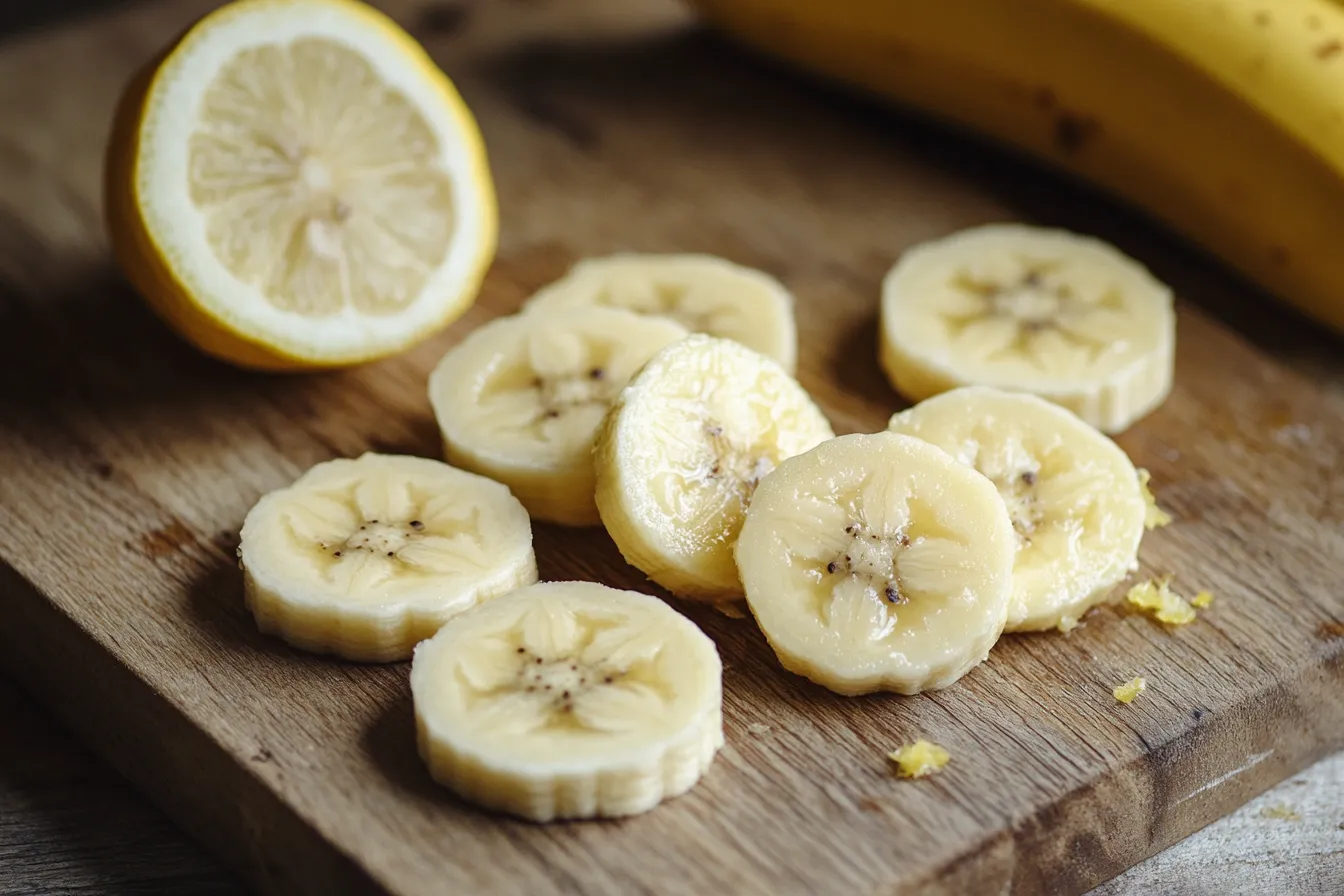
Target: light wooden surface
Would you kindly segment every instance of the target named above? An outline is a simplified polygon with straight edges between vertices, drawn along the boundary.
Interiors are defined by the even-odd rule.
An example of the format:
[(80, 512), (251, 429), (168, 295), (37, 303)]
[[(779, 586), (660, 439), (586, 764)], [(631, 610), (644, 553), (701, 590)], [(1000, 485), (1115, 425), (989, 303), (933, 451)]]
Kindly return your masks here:
[[(32, 691), (175, 818), (268, 892), (500, 890), (538, 892), (1081, 892), (1238, 806), (1344, 742), (1344, 595), (1344, 424), (1339, 345), (1247, 298), (1240, 287), (1127, 216), (1018, 165), (788, 75), (685, 27), (679, 9), (656, 2), (502, 3), (427, 11), (412, 2), (385, 5), (420, 34), (478, 113), (498, 178), (503, 218), (502, 246), (476, 309), (448, 332), (400, 358), (344, 374), (272, 378), (229, 370), (189, 351), (146, 314), (108, 268), (97, 210), (101, 143), (115, 94), (130, 71), (209, 3), (188, 0), (123, 6), (0, 47), (0, 283), (0, 414), (0, 587), (10, 612), (0, 632), (5, 661)], [(843, 700), (782, 673), (752, 625), (688, 607), (724, 652), (728, 746), (693, 793), (634, 821), (539, 828), (479, 814), (433, 787), (414, 756), (405, 667), (367, 669), (299, 655), (257, 635), (243, 609), (231, 552), (245, 509), (316, 461), (369, 449), (434, 454), (437, 441), (424, 393), (424, 376), (442, 351), (479, 321), (507, 311), (581, 255), (621, 249), (710, 251), (773, 271), (800, 296), (801, 377), (842, 432), (880, 427), (900, 402), (880, 378), (874, 358), (876, 287), (889, 262), (911, 241), (1003, 217), (1041, 220), (1101, 233), (1148, 262), (1182, 294), (1177, 388), (1167, 404), (1119, 440), (1153, 478), (1177, 522), (1145, 540), (1145, 567), (1218, 592), (1220, 601), (1194, 625), (1170, 633), (1146, 618), (1104, 608), (1072, 634), (1006, 638), (988, 663), (942, 694)], [(541, 574), (645, 588), (601, 533), (537, 528)], [(889, 746), (919, 734), (945, 743), (957, 760), (938, 778), (894, 781), (882, 757)], [(1149, 677), (1150, 691), (1128, 708), (1114, 704), (1109, 688), (1136, 673)], [(1195, 307), (1199, 304), (1250, 335), (1257, 347)]]
[[(175, 896), (243, 896), (244, 885), (145, 803), (128, 784), (78, 744), (35, 703), (0, 676), (0, 712), (10, 724), (0, 730), (0, 893), (42, 896), (78, 892), (108, 894), (169, 893)], [(1189, 896), (1240, 893), (1317, 896), (1344, 892), (1344, 752), (1340, 752), (1285, 781), (1233, 813), (1096, 888), (1088, 896), (1151, 896), (1162, 893)]]

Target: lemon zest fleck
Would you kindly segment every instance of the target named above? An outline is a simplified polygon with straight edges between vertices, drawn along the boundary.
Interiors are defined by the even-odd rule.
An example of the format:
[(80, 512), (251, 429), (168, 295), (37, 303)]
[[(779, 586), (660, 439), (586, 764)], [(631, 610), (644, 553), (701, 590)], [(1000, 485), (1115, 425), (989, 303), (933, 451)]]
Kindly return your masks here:
[(888, 758), (897, 764), (900, 777), (919, 778), (938, 771), (948, 763), (951, 757), (947, 750), (935, 743), (921, 739), (912, 744), (908, 744), (888, 754)]
[(1159, 579), (1154, 579), (1139, 583), (1129, 590), (1126, 598), (1129, 603), (1139, 608), (1150, 612), (1158, 621), (1171, 625), (1183, 625), (1194, 621), (1196, 617), (1195, 611), (1185, 599), (1170, 588), (1170, 576), (1165, 576)]
[(1147, 469), (1139, 468), (1138, 473), (1140, 490), (1146, 506), (1144, 526), (1149, 530), (1165, 526), (1172, 522), (1172, 517), (1158, 505), (1149, 487), (1151, 475)]
[(1113, 690), (1113, 694), (1116, 700), (1124, 704), (1129, 704), (1141, 693), (1146, 689), (1146, 680), (1141, 677), (1136, 677), (1128, 682), (1117, 686)]

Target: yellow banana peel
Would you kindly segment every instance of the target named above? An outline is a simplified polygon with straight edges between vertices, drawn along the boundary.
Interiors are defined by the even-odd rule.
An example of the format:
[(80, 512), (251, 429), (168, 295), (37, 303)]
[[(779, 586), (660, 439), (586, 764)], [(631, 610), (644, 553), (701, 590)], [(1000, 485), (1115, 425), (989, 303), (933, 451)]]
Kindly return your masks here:
[(1215, 255), (1272, 294), (1344, 335), (1344, 132), (1344, 6), (1330, 0), (751, 0), (687, 0), (712, 25), (763, 52), (1000, 141), (1100, 187), (1152, 216)]

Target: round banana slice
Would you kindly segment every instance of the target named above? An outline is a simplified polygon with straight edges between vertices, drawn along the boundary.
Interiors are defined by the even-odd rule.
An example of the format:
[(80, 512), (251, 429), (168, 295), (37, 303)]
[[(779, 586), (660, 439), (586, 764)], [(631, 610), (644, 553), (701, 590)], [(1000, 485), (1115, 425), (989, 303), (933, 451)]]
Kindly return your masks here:
[(793, 373), (796, 363), (797, 339), (793, 297), (781, 282), (766, 273), (712, 255), (619, 253), (578, 261), (565, 276), (539, 291), (524, 305), (525, 310), (568, 309), (595, 305), (622, 308), (641, 313), (672, 317), (692, 331), (732, 339), (776, 360), (786, 371)]
[(1102, 601), (1113, 587), (1137, 567), (1137, 554), (1147, 510), (1137, 471), (1125, 453), (1113, 441), (1069, 411), (1033, 395), (980, 387), (962, 387), (929, 399), (892, 417), (888, 429), (923, 439), (943, 449), (989, 478), (1004, 498), (1016, 535), (1013, 599), (1006, 631), (1034, 631), (1057, 627), (1068, 631), (1088, 609)]
[(741, 586), (731, 551), (756, 484), (783, 460), (834, 436), (828, 421), (801, 386), (774, 361), (734, 341), (697, 334), (659, 351), (619, 396), (598, 435), (595, 452), (596, 498), (602, 521), (626, 560), (659, 584), (681, 597), (719, 602), (741, 598)]
[(736, 559), (750, 609), (784, 667), (840, 694), (853, 695), (885, 690), (908, 694), (947, 687), (985, 659), (1003, 630), (1011, 597), (1014, 544), (1012, 525), (1000, 495), (988, 479), (927, 442), (892, 432), (841, 436), (782, 463), (757, 489), (736, 546)]
[(596, 307), (558, 314), (541, 313), (498, 318), (476, 329), (443, 357), (429, 379), (429, 398), (444, 438), (448, 462), (506, 483), (535, 518), (568, 525), (593, 526), (600, 522), (594, 502), (593, 437), (613, 399), (632, 376), (657, 350), (688, 335), (688, 331), (673, 320)]
[(884, 279), (881, 316), (881, 364), (895, 389), (914, 402), (961, 385), (986, 385), (1034, 393), (1069, 409), (1094, 426), (1108, 432), (1118, 432), (1163, 403), (1172, 385), (1176, 324), (1171, 291), (1138, 263), (1102, 241), (1062, 231), (1014, 224), (993, 224), (966, 230), (907, 251)]
[(529, 517), (520, 503), (497, 482), (425, 458), (367, 453), (356, 459), (337, 459), (315, 465), (291, 485), (264, 495), (245, 516), (238, 554), (244, 574), (245, 599), (260, 629), (300, 648), (359, 661), (382, 662), (408, 659), (415, 644), (435, 633), (445, 621), (472, 606), (538, 580)]
[(551, 582), (528, 587), (456, 618), (416, 650), (410, 679), (421, 755), (434, 778), (474, 804), (536, 820), (634, 815), (693, 788), (724, 743), (722, 720), (722, 665), (714, 643), (691, 622), (657, 598), (587, 582)]

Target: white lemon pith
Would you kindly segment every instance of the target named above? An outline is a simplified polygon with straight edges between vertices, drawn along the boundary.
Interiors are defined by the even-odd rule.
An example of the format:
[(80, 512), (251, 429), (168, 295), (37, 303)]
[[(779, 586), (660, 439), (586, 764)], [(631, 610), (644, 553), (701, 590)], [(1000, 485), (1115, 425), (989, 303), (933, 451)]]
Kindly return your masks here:
[(537, 821), (636, 814), (690, 789), (707, 770), (722, 743), (722, 665), (713, 642), (690, 621), (654, 597), (587, 582), (551, 582), (527, 587), (458, 617), (416, 649), (410, 678), (421, 754), (434, 778), (474, 803)]
[(1137, 262), (1100, 240), (1060, 231), (1007, 223), (973, 228), (909, 249), (892, 268), (883, 283), (880, 362), (895, 389), (914, 402), (958, 386), (983, 385), (1034, 393), (1070, 409), (1087, 422), (1107, 432), (1121, 431), (1159, 405), (1170, 391), (1174, 364), (1175, 322), (1171, 291)]
[(742, 597), (732, 550), (746, 509), (761, 478), (784, 460), (834, 436), (828, 421), (803, 388), (774, 361), (734, 341), (696, 334), (659, 351), (622, 391), (598, 434), (594, 458), (600, 519), (627, 561), (679, 597), (721, 602)]
[(797, 339), (793, 297), (780, 281), (766, 273), (714, 256), (701, 254), (618, 253), (610, 256), (586, 258), (574, 265), (563, 277), (540, 290), (525, 304), (526, 311), (574, 308), (595, 305), (670, 317), (691, 331), (734, 340), (777, 361), (790, 374), (796, 365)]
[(241, 531), (239, 558), (243, 568), (246, 600), (260, 628), (300, 648), (362, 661), (383, 662), (408, 658), (415, 643), (433, 634), (449, 618), (478, 603), (537, 580), (529, 518), (521, 505), (501, 484), (423, 457), (369, 454), (353, 459), (339, 459), (318, 464), (289, 486), (264, 495), (248, 513)]
[(931, 442), (991, 479), (1003, 497), (1015, 530), (1017, 548), (1014, 575), (1014, 598), (1006, 630), (1025, 631), (1072, 627), (1085, 612), (1106, 598), (1112, 588), (1137, 568), (1137, 552), (1143, 535), (1146, 509), (1136, 468), (1115, 442), (1067, 410), (1035, 396), (982, 387), (965, 387), (937, 395), (893, 416), (887, 428)]
[(203, 18), (175, 45), (149, 79), (138, 104), (130, 100), (114, 142), (109, 178), (109, 215), (117, 254), (138, 288), (179, 330), (205, 350), (252, 367), (337, 366), (387, 355), (418, 341), (456, 318), (470, 305), (495, 249), (497, 224), (493, 186), (476, 124), (452, 85), (416, 43), (384, 15), (354, 0), (238, 0)]
[(498, 318), (478, 328), (442, 357), (429, 380), (429, 397), (444, 439), (448, 461), (507, 483), (535, 518), (578, 527), (600, 523), (594, 500), (593, 438), (608, 408), (632, 375), (658, 350), (689, 335), (685, 329), (671, 320), (596, 307)]
[(1012, 590), (1013, 528), (1002, 499), (988, 479), (925, 441), (893, 433), (841, 435), (783, 463), (759, 483), (735, 548), (748, 606), (784, 667), (840, 694), (859, 694), (883, 690), (908, 694), (947, 687), (985, 659), (1005, 625)]

